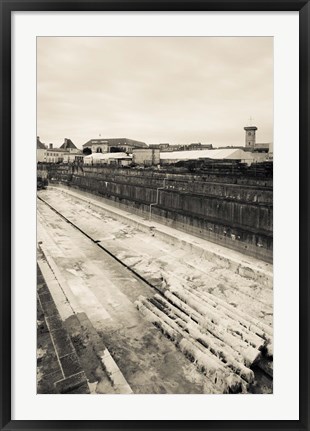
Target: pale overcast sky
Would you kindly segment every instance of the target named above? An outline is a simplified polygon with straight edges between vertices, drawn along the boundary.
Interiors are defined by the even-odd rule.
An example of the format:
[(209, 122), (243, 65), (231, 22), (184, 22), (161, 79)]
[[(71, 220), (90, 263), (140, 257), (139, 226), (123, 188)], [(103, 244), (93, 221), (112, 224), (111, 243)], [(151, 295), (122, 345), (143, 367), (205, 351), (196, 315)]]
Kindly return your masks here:
[(151, 143), (185, 144), (194, 142), (211, 143), (215, 146), (244, 145), (244, 126), (248, 125), (250, 116), (254, 119), (253, 123), (258, 127), (257, 142), (271, 142), (273, 138), (273, 39), (266, 37), (231, 38), (227, 37), (155, 37), (151, 38), (141, 37), (87, 37), (38, 37), (37, 42), (37, 133), (43, 143), (53, 143), (57, 147), (62, 143), (65, 137), (70, 139), (79, 147), (91, 138), (125, 137)]

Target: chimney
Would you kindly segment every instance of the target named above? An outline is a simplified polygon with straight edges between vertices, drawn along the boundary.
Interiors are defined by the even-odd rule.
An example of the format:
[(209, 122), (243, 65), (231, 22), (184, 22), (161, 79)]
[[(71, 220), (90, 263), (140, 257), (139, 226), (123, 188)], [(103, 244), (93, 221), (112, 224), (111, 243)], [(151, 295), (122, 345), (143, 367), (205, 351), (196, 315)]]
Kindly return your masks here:
[(53, 149), (53, 144), (51, 142), (49, 145), (49, 149)]

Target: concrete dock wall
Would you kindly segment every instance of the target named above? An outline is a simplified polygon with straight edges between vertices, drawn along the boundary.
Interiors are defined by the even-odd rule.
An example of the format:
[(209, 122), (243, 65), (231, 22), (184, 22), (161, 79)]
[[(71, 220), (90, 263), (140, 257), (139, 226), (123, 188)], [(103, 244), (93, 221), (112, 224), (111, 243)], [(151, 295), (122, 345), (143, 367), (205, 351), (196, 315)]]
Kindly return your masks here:
[(63, 183), (75, 188), (93, 193), (108, 201), (113, 205), (147, 217), (183, 231), (201, 237), (255, 257), (272, 262), (273, 229), (272, 179), (257, 178), (232, 175), (216, 175), (179, 174), (156, 171), (110, 167), (88, 167), (80, 168), (61, 165), (49, 166), (49, 180)]

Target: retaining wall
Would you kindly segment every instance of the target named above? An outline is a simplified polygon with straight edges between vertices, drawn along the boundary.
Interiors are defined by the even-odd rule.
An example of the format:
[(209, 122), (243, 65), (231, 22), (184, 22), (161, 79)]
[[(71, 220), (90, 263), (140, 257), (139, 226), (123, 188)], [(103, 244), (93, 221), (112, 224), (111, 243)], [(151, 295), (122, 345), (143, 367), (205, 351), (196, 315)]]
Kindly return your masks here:
[(245, 185), (245, 179), (233, 175), (225, 176), (217, 176), (213, 178), (208, 175), (186, 174), (178, 174), (166, 172), (112, 167), (72, 167), (64, 165), (52, 165), (48, 168), (50, 181), (60, 182), (75, 188), (93, 193), (100, 196), (114, 205), (132, 212), (144, 215), (167, 225), (267, 261), (272, 263), (273, 227), (272, 180), (250, 178)]

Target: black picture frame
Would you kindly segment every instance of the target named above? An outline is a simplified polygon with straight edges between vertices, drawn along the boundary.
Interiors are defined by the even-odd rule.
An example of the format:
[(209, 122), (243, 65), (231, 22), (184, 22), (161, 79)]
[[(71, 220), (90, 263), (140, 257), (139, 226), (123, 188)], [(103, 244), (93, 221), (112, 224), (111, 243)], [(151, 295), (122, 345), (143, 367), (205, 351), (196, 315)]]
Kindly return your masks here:
[[(82, 0), (66, 1), (30, 0), (20, 1), (0, 0), (1, 26), (1, 139), (0, 151), (1, 171), (1, 201), (0, 205), (1, 217), (1, 255), (0, 264), (1, 284), (0, 295), (1, 317), (0, 347), (1, 357), (0, 387), (1, 407), (1, 430), (11, 430), (94, 429), (127, 429), (167, 430), (174, 429), (242, 430), (247, 429), (259, 430), (288, 429), (309, 430), (309, 294), (309, 171), (310, 167), (309, 150), (309, 34), (310, 12), (309, 0), (205, 0), (184, 1), (124, 0), (108, 0), (86, 1)], [(160, 421), (53, 421), (11, 420), (11, 256), (11, 167), (10, 161), (11, 123), (11, 13), (17, 11), (184, 11), (299, 11), (300, 37), (299, 45), (300, 89), (299, 145), (300, 153), (299, 165), (300, 169), (300, 225), (299, 229), (300, 253), (300, 283), (299, 287), (300, 327), (300, 350), (299, 354), (300, 362), (299, 392), (300, 400), (299, 409), (300, 419), (295, 421), (276, 420), (272, 421)]]

